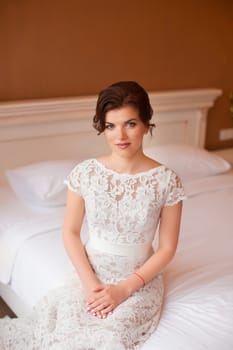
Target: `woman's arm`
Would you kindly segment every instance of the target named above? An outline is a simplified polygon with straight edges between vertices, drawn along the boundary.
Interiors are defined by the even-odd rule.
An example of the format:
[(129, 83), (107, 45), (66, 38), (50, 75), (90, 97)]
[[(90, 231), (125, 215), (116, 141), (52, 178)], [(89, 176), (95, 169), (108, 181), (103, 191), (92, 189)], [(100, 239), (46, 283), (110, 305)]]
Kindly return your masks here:
[(84, 289), (86, 300), (93, 296), (92, 294), (94, 289), (100, 286), (100, 283), (91, 266), (88, 259), (83, 245), (80, 236), (81, 227), (83, 220), (85, 212), (85, 207), (83, 198), (78, 194), (68, 190), (67, 193), (67, 201), (64, 220), (63, 235), (64, 243), (67, 253), (71, 260), (79, 276)]
[(105, 314), (105, 310), (108, 312), (113, 309), (132, 294), (144, 285), (143, 279), (147, 283), (163, 270), (173, 257), (175, 253), (177, 246), (179, 234), (182, 208), (182, 201), (173, 206), (167, 206), (162, 209), (161, 213), (159, 233), (159, 242), (158, 247), (154, 254), (135, 272), (139, 274), (139, 277), (135, 274), (130, 275), (127, 279), (122, 281), (116, 285), (105, 286), (105, 289), (100, 291), (97, 297), (92, 300), (89, 305), (90, 311), (94, 313), (99, 312)]
[[(161, 212), (159, 232), (159, 240), (157, 249), (153, 255), (136, 271), (143, 279), (147, 283), (163, 270), (172, 259), (175, 254), (177, 247), (180, 228), (181, 217), (182, 209), (182, 200), (178, 204), (171, 206), (167, 206), (163, 208)], [(122, 281), (122, 285), (127, 289), (129, 296), (138, 289), (138, 283), (134, 280), (139, 279), (137, 275), (133, 274), (124, 281)], [(141, 280), (141, 287), (143, 283)]]

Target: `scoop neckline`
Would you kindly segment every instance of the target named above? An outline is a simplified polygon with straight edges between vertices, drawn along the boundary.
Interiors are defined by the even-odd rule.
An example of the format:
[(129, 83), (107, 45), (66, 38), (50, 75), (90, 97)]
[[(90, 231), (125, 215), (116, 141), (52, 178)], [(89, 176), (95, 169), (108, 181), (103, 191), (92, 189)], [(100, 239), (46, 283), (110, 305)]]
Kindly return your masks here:
[(97, 164), (105, 170), (113, 174), (115, 174), (119, 176), (131, 177), (135, 177), (149, 174), (154, 171), (160, 168), (164, 167), (166, 166), (162, 164), (149, 169), (146, 171), (141, 172), (133, 174), (127, 173), (123, 173), (117, 172), (117, 171), (110, 168), (109, 168), (100, 161), (95, 158), (92, 158)]

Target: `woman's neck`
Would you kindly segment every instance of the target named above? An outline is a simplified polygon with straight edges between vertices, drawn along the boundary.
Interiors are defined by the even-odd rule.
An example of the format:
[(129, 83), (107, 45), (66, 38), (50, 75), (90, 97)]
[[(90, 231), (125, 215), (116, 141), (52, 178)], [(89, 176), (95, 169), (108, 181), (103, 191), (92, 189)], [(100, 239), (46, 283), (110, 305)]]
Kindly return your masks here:
[(125, 173), (132, 174), (137, 173), (144, 170), (145, 162), (148, 158), (141, 152), (133, 157), (127, 158), (128, 157), (123, 157), (113, 153), (107, 156), (103, 159), (106, 163), (105, 165), (113, 170), (118, 172), (121, 173)]

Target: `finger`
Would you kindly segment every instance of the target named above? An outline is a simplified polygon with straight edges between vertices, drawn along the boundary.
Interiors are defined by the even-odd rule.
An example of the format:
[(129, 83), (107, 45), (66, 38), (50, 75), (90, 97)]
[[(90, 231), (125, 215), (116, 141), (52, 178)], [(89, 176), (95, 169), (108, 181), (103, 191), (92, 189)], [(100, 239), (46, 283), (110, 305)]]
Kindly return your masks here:
[(92, 302), (87, 303), (88, 310), (89, 310), (93, 309), (97, 307), (103, 303), (105, 302), (105, 298), (102, 296), (96, 299)]
[(92, 299), (89, 300), (85, 303), (89, 306), (92, 306), (96, 304), (94, 303), (97, 303), (104, 298), (104, 294), (100, 292), (99, 293), (95, 295)]
[(92, 315), (101, 319), (106, 318), (106, 314), (104, 314), (98, 311), (99, 312), (91, 312)]
[(110, 303), (106, 302), (104, 302), (100, 304), (94, 308), (89, 311), (92, 312), (96, 312), (94, 313), (101, 312), (106, 309), (106, 308), (110, 306)]
[(111, 304), (110, 306), (104, 309), (100, 312), (96, 312), (95, 315), (96, 316), (101, 319), (105, 319), (113, 313), (113, 307)]
[(107, 306), (107, 307), (100, 311), (103, 316), (106, 315), (106, 316), (110, 314), (112, 314), (114, 307), (112, 303), (111, 305)]
[(88, 311), (93, 314), (100, 312), (110, 305), (109, 303), (103, 303), (94, 308), (93, 309), (89, 309)]

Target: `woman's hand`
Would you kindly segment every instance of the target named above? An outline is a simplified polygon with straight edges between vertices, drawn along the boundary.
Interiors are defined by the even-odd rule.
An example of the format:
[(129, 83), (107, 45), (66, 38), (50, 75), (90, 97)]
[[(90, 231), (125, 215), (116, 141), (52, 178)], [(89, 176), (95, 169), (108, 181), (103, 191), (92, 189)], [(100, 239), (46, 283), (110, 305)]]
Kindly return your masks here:
[(94, 315), (100, 318), (106, 318), (118, 305), (124, 301), (127, 297), (126, 293), (122, 285), (116, 284), (118, 285), (101, 285), (94, 289), (91, 294), (88, 298), (87, 303), (88, 311), (92, 313)]
[[(92, 285), (91, 289), (90, 287), (88, 287), (83, 289), (84, 297), (85, 300), (87, 305), (87, 309), (89, 312), (89, 310), (88, 306), (90, 302), (94, 301), (97, 297), (97, 292), (94, 290), (100, 290), (104, 287), (99, 281), (99, 283)], [(102, 316), (102, 314), (100, 313), (93, 313), (94, 316), (98, 316), (100, 319)]]

